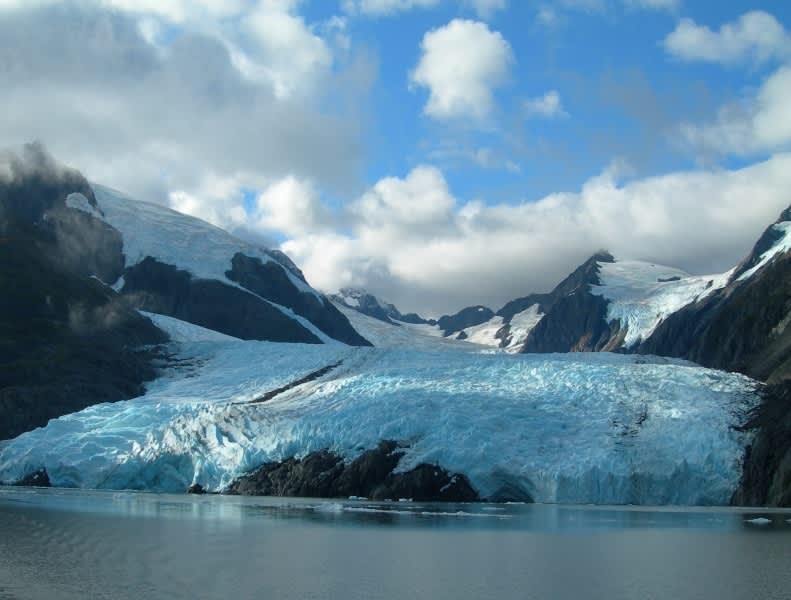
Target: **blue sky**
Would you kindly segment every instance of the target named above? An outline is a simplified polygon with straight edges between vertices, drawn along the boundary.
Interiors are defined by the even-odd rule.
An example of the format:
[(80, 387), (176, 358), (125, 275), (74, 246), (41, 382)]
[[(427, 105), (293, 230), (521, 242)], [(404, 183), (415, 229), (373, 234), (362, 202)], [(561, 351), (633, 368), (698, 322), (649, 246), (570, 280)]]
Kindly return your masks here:
[[(574, 190), (614, 159), (627, 159), (635, 177), (694, 167), (699, 157), (673, 143), (673, 127), (685, 120), (698, 121), (715, 112), (722, 103), (738, 100), (747, 88), (758, 86), (771, 66), (760, 65), (741, 70), (703, 63), (687, 63), (668, 55), (661, 43), (683, 17), (715, 29), (751, 10), (767, 10), (783, 22), (788, 22), (791, 6), (780, 2), (727, 2), (699, 1), (680, 3), (672, 10), (641, 10), (616, 3), (602, 10), (557, 9), (558, 23), (550, 26), (539, 21), (537, 2), (511, 2), (507, 9), (495, 12), (488, 20), (489, 28), (502, 34), (513, 50), (514, 60), (509, 81), (496, 91), (497, 106), (490, 122), (478, 128), (462, 123), (439, 124), (422, 114), (427, 94), (424, 89), (409, 89), (409, 73), (420, 60), (420, 43), (426, 32), (443, 26), (456, 17), (476, 19), (475, 11), (463, 10), (448, 2), (427, 10), (414, 10), (387, 17), (351, 19), (348, 30), (359, 44), (369, 47), (379, 66), (379, 79), (373, 93), (375, 119), (365, 137), (369, 154), (365, 174), (369, 183), (395, 173), (402, 173), (425, 161), (441, 164), (455, 192), (462, 197), (507, 202), (537, 199), (555, 191)], [(541, 96), (549, 90), (558, 91), (566, 116), (548, 119), (525, 119), (520, 107), (524, 100)], [(472, 152), (485, 147), (519, 167), (510, 171), (501, 164), (490, 169), (460, 157), (439, 157), (436, 152), (445, 145)], [(744, 162), (724, 157), (720, 164), (735, 166)]]
[(405, 309), (440, 315), (477, 302), (498, 307), (516, 296), (547, 290), (594, 251), (605, 247), (620, 256), (670, 264), (697, 273), (725, 271), (741, 259), (761, 232), (791, 200), (791, 105), (791, 5), (780, 2), (665, 0), (261, 0), (1, 0), (0, 5), (0, 72), (5, 86), (0, 102), (0, 146), (13, 146), (38, 138), (58, 159), (80, 169), (93, 180), (194, 215), (253, 240), (283, 248), (301, 266), (312, 283), (327, 292), (349, 285), (367, 288)]

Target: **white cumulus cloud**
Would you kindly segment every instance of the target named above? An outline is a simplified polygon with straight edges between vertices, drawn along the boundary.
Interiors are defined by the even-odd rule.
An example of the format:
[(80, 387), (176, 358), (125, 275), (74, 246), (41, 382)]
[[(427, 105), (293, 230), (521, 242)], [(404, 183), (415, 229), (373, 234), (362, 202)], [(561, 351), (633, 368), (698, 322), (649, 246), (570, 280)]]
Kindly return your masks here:
[(424, 35), (421, 46), (422, 54), (418, 64), (410, 75), (413, 86), (426, 87), (429, 91), (429, 99), (423, 111), (429, 116), (438, 119), (464, 118), (483, 119), (491, 113), (495, 102), (493, 92), (508, 80), (514, 57), (510, 45), (499, 32), (491, 31), (485, 23), (468, 20), (455, 19), (446, 25), (430, 31)]
[[(3, 0), (0, 22), (0, 71), (4, 87), (0, 99), (0, 146), (17, 146), (35, 139), (42, 140), (57, 159), (79, 168), (91, 179), (120, 189), (142, 199), (166, 203), (231, 230), (249, 224), (254, 216), (246, 213), (243, 190), (260, 190), (285, 177), (314, 181), (318, 188), (333, 191), (352, 189), (361, 152), (358, 117), (345, 114), (340, 105), (358, 89), (354, 73), (343, 74), (334, 63), (334, 45), (319, 34), (326, 29), (309, 24), (295, 11), (298, 3), (286, 0), (264, 0), (260, 2), (99, 0), (76, 2), (17, 1)], [(342, 91), (333, 80), (334, 75), (345, 76)]]
[(791, 186), (791, 154), (780, 154), (767, 161), (738, 170), (677, 172), (621, 184), (618, 178), (620, 170), (617, 164), (586, 182), (579, 191), (553, 194), (534, 202), (490, 205), (478, 200), (462, 202), (453, 196), (441, 172), (430, 166), (420, 166), (403, 178), (386, 178), (377, 183), (353, 205), (349, 234), (315, 232), (290, 239), (282, 247), (302, 268), (311, 282), (330, 291), (346, 285), (364, 286), (404, 309), (440, 314), (478, 303), (498, 308), (507, 301), (531, 292), (547, 291), (596, 250), (606, 248), (624, 258), (635, 258), (677, 266), (699, 274), (722, 272), (742, 260), (760, 234), (789, 203), (788, 190)]
[(256, 228), (266, 231), (280, 232), (290, 236), (297, 236), (310, 232), (320, 231), (328, 227), (331, 221), (330, 214), (321, 202), (316, 188), (308, 181), (298, 179), (292, 176), (288, 176), (275, 182), (269, 186), (258, 196), (256, 204)]
[(706, 154), (723, 155), (727, 154), (744, 155), (781, 150), (791, 145), (791, 67), (783, 66), (768, 77), (761, 86), (754, 97), (748, 98), (742, 103), (723, 106), (719, 111), (715, 121), (704, 125), (686, 124), (682, 125), (681, 132), (683, 139), (697, 151)]
[(728, 65), (749, 62), (760, 64), (772, 60), (785, 60), (791, 57), (791, 37), (780, 22), (772, 15), (763, 11), (752, 11), (741, 15), (735, 22), (723, 24), (717, 32), (688, 18), (681, 20), (675, 29), (664, 39), (664, 47), (669, 54), (681, 60), (714, 62)]

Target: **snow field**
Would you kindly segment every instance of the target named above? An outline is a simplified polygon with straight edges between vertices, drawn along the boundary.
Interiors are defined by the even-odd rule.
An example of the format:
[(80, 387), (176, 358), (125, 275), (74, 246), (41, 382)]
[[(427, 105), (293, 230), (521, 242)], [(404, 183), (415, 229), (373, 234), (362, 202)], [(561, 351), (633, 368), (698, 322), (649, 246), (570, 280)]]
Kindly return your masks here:
[(619, 260), (614, 263), (600, 263), (600, 274), (601, 286), (591, 286), (591, 292), (609, 300), (607, 320), (617, 320), (627, 331), (623, 346), (629, 348), (647, 339), (664, 319), (690, 303), (703, 299), (713, 292), (726, 286), (733, 271), (711, 276), (694, 276), (675, 268), (638, 261)]

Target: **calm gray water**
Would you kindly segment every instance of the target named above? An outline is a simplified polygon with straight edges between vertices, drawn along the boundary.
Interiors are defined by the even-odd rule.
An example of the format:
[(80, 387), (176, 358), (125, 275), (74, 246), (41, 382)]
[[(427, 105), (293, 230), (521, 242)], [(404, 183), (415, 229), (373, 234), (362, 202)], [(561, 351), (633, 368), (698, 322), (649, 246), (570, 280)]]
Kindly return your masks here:
[(730, 510), (656, 509), (506, 505), (379, 504), (362, 501), (329, 502), (313, 500), (178, 496), (149, 494), (0, 488), (0, 599), (134, 598), (411, 599), (519, 598), (524, 599), (587, 598), (628, 599), (791, 599), (791, 512), (754, 512)]

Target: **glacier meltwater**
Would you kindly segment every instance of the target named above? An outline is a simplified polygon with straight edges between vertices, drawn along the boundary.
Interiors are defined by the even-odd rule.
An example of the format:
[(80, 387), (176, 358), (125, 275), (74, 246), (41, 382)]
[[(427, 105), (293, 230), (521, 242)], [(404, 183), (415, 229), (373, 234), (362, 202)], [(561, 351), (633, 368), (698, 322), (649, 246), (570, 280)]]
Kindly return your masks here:
[[(400, 348), (352, 348), (342, 345), (298, 345), (205, 338), (197, 335), (177, 346), (180, 361), (149, 385), (146, 395), (129, 401), (97, 405), (0, 444), (0, 481), (12, 481), (45, 467), (54, 486), (183, 492), (193, 482), (219, 492), (240, 474), (263, 464), (327, 448), (349, 459), (389, 438), (409, 446), (398, 468), (405, 471), (423, 462), (466, 474), (481, 496), (490, 499), (509, 489), (523, 490), (540, 503), (727, 504), (739, 480), (747, 434), (734, 429), (756, 403), (755, 383), (748, 378), (663, 358), (606, 354), (520, 355), (407, 350)], [(321, 369), (324, 375), (257, 404), (253, 400)]]

